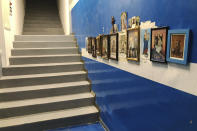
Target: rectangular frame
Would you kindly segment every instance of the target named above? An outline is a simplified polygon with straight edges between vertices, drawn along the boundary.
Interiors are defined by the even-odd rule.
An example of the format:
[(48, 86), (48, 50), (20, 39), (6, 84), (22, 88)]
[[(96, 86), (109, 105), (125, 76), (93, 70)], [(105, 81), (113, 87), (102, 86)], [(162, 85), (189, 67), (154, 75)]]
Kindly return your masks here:
[(92, 52), (92, 37), (87, 37), (87, 44), (88, 48), (87, 46), (88, 52), (89, 53), (91, 54)]
[[(127, 32), (127, 60), (139, 62), (140, 60), (140, 28), (135, 28), (133, 29), (128, 29)], [(131, 32), (132, 31), (137, 31), (138, 36), (137, 37), (137, 42), (138, 40), (137, 44), (138, 48), (137, 46), (137, 50), (134, 51), (137, 51), (137, 56), (138, 57), (134, 58), (129, 57), (128, 53), (129, 55), (129, 32)]]
[[(167, 39), (168, 31), (168, 27), (161, 27), (157, 28), (152, 28), (151, 31), (151, 40), (150, 55), (150, 61), (155, 62), (163, 63), (167, 63), (166, 59), (167, 47)], [(165, 37), (166, 35), (165, 42), (164, 48), (165, 46), (164, 58), (163, 56), (164, 60), (162, 61), (154, 59), (153, 58), (153, 53), (154, 53), (152, 48), (153, 44), (153, 38), (152, 40), (153, 35), (153, 31), (162, 30), (165, 29), (166, 30)], [(156, 48), (155, 50), (157, 50)]]
[[(109, 58), (113, 60), (117, 60), (118, 62), (118, 33), (113, 33), (115, 34), (110, 34), (109, 37)], [(113, 58), (111, 55), (111, 49), (112, 51), (111, 46), (111, 37), (114, 36), (116, 37), (116, 44), (115, 42), (116, 46), (116, 58)]]
[[(101, 53), (102, 53), (101, 57), (104, 59), (108, 60), (109, 58), (109, 35), (102, 35), (101, 38), (102, 49)], [(106, 50), (104, 50), (104, 46), (105, 48), (103, 41), (105, 37), (107, 40), (106, 46), (107, 44)], [(107, 51), (105, 57), (104, 55), (104, 51)]]
[(96, 50), (97, 52), (96, 48), (97, 50), (96, 43), (96, 38), (95, 37), (92, 37), (91, 41), (92, 39), (92, 45), (91, 43), (92, 47), (92, 57), (96, 57), (95, 58), (97, 57), (97, 53)]
[[(167, 53), (166, 58), (168, 62), (179, 63), (177, 64), (182, 64), (186, 65), (188, 62), (188, 53), (190, 38), (190, 30), (188, 29), (181, 29), (177, 30), (169, 30), (168, 35), (167, 51)], [(177, 58), (178, 59), (174, 58), (171, 58), (170, 53), (171, 55), (171, 50), (172, 38), (171, 40), (172, 36), (171, 38), (172, 35), (185, 35), (184, 42), (183, 58), (182, 60)]]
[(102, 55), (102, 51), (101, 53), (102, 49), (101, 51), (102, 47), (101, 40), (101, 35), (100, 35), (96, 37), (96, 50), (97, 56), (101, 56)]

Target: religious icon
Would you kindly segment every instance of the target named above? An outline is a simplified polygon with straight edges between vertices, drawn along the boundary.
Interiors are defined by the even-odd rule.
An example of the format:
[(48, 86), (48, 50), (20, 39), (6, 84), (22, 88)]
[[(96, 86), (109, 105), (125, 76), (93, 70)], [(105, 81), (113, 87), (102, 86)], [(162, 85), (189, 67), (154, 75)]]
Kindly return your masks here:
[(127, 48), (127, 37), (126, 32), (119, 32), (119, 38), (118, 36), (119, 40), (118, 45), (119, 49), (118, 54), (119, 52), (118, 57), (119, 55), (119, 61), (125, 61), (126, 60)]
[(140, 32), (141, 37), (139, 38), (141, 38), (140, 43), (141, 41), (141, 59), (146, 60), (150, 60), (150, 41), (151, 35), (150, 37), (151, 33), (151, 29), (142, 29)]
[(97, 56), (96, 53), (97, 55), (96, 50), (96, 38), (92, 38), (92, 56), (95, 57)]
[(127, 29), (127, 13), (125, 12), (124, 11), (121, 15), (121, 31), (126, 31)]
[(128, 43), (127, 48), (127, 58), (128, 60), (139, 61), (139, 54), (140, 48), (138, 47), (140, 47), (139, 43), (140, 45), (139, 41), (140, 43), (139, 36), (139, 28), (135, 28), (137, 29), (129, 29), (127, 32), (127, 42), (128, 40), (127, 45)]
[(109, 43), (107, 42), (109, 42), (108, 38), (109, 40), (108, 35), (103, 35), (102, 38), (102, 58), (107, 59), (109, 59)]
[(168, 40), (167, 57), (166, 56), (167, 60), (167, 61), (181, 64), (187, 64), (188, 54), (189, 39), (189, 35), (190, 31), (187, 29), (185, 30), (170, 30), (168, 34)]
[(110, 36), (110, 59), (118, 60), (118, 34), (113, 34), (111, 35)]
[(166, 62), (166, 50), (167, 40), (166, 42), (167, 38), (167, 31), (168, 31), (167, 27), (163, 27), (165, 28), (156, 28), (151, 30), (151, 35), (152, 33), (151, 38), (152, 36), (151, 45), (151, 61), (162, 62), (164, 62), (162, 63)]

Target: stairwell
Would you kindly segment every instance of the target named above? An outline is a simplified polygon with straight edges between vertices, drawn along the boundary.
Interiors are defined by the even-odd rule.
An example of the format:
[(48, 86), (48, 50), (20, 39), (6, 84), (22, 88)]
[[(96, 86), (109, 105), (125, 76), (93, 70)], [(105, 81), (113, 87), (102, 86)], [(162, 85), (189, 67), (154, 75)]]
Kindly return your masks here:
[(59, 18), (56, 3), (54, 0), (47, 0), (47, 2), (39, 0), (27, 0), (25, 21), (24, 24), (24, 34), (15, 36), (15, 40), (13, 43), (13, 48), (11, 51), (10, 66), (3, 68), (3, 75), (0, 79), (0, 131), (38, 131), (62, 127), (80, 124), (93, 123), (98, 121), (99, 112), (95, 105), (95, 95), (91, 91), (91, 86), (87, 76), (81, 56), (78, 50), (77, 43), (74, 36), (65, 36)]

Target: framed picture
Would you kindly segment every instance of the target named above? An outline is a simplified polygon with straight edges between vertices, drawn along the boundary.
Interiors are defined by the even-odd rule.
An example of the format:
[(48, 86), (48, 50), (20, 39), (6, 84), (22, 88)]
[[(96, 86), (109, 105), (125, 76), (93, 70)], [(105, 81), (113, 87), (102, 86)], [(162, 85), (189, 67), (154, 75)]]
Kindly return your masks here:
[(128, 58), (126, 57), (127, 51), (127, 37), (126, 32), (119, 32), (118, 40), (119, 38), (118, 47), (119, 50), (118, 51), (118, 56), (119, 56), (118, 60), (120, 61), (124, 61)]
[(166, 63), (166, 55), (167, 39), (168, 27), (164, 27), (160, 28), (157, 28), (151, 29), (151, 53), (150, 60), (156, 62)]
[(92, 38), (91, 37), (87, 37), (87, 41), (85, 42), (87, 42), (86, 46), (87, 46), (88, 53), (92, 53)]
[(101, 46), (101, 36), (99, 36), (101, 35), (97, 36), (96, 41), (96, 52), (97, 56), (101, 56), (102, 53), (101, 52), (102, 47)]
[(93, 37), (92, 40), (92, 56), (94, 57), (98, 56), (95, 54), (97, 54), (96, 51), (97, 47), (96, 49), (96, 38)]
[(103, 35), (102, 38), (102, 58), (105, 59), (109, 59), (109, 36), (107, 35)]
[(118, 33), (114, 33), (116, 34), (112, 34), (108, 37), (110, 38), (110, 42), (108, 43), (110, 43), (109, 58), (114, 60), (118, 60)]
[(189, 44), (190, 30), (188, 29), (185, 29), (181, 30), (169, 30), (168, 34), (167, 55), (166, 57), (167, 61), (175, 63), (183, 64), (187, 64), (188, 60), (188, 50)]
[(140, 52), (140, 59), (143, 60), (150, 60), (150, 46), (151, 40), (150, 42), (151, 38), (151, 29), (141, 29), (140, 32), (140, 44), (141, 42), (140, 47), (141, 47)]
[(127, 30), (127, 60), (138, 61), (139, 61), (140, 47), (140, 32), (139, 28), (135, 28), (137, 29), (131, 29)]
[(127, 12), (122, 12), (121, 17), (121, 31), (126, 31), (127, 29)]

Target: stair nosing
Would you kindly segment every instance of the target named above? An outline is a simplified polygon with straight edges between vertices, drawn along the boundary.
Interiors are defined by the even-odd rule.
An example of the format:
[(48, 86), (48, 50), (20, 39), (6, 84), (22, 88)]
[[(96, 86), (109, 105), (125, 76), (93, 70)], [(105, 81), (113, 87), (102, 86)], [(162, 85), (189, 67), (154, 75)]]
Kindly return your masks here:
[[(14, 126), (23, 124), (27, 124), (32, 123), (45, 121), (50, 120), (52, 120), (64, 118), (70, 118), (76, 116), (86, 115), (90, 114), (99, 113), (98, 109), (93, 105), (91, 106), (82, 107), (78, 108), (75, 108), (63, 110), (55, 111), (40, 113), (28, 115), (17, 117), (13, 117), (5, 119), (0, 119), (0, 128), (11, 126)], [(12, 119), (12, 123), (11, 121)]]
[(20, 87), (4, 88), (0, 89), (0, 94), (9, 93), (14, 93), (28, 91), (42, 90), (62, 88), (73, 87), (78, 86), (82, 86), (86, 85), (88, 86), (90, 85), (89, 81), (78, 81), (76, 82), (59, 83), (51, 84), (42, 85), (26, 86)]
[(32, 67), (37, 67), (52, 66), (67, 65), (81, 65), (84, 63), (82, 62), (66, 62), (64, 63), (53, 63), (39, 64), (34, 64), (20, 65), (10, 65), (6, 67), (2, 67), (2, 68), (6, 69), (13, 68), (17, 68), (28, 67), (32, 68), (30, 67), (34, 68)]
[(64, 49), (77, 49), (77, 47), (53, 47), (55, 48), (49, 47), (45, 47), (47, 48), (15, 48), (11, 49), (12, 51), (17, 50), (51, 50)]
[(83, 71), (75, 71), (71, 72), (67, 72), (55, 73), (51, 73), (37, 74), (23, 75), (21, 75), (17, 76), (19, 75), (13, 76), (4, 76), (0, 77), (0, 80), (6, 80), (19, 79), (34, 78), (41, 78), (48, 77), (59, 76), (72, 75), (83, 74), (87, 74), (87, 72)]
[(95, 97), (90, 93), (92, 92), (87, 92), (85, 93), (81, 93), (66, 95), (56, 96), (52, 96), (40, 98), (35, 98), (20, 100), (11, 101), (5, 102), (1, 102), (0, 105), (0, 110), (3, 109), (13, 108), (29, 106), (45, 104), (60, 102), (67, 101), (77, 100), (82, 99), (91, 98)]
[(34, 58), (37, 57), (35, 58), (48, 57), (55, 57), (59, 56), (57, 57), (66, 56), (82, 56), (79, 54), (58, 54), (56, 55), (37, 55), (23, 56), (12, 56), (10, 57), (11, 59), (16, 58)]

